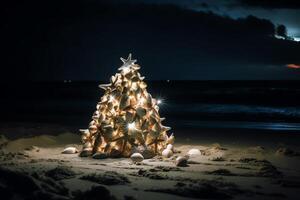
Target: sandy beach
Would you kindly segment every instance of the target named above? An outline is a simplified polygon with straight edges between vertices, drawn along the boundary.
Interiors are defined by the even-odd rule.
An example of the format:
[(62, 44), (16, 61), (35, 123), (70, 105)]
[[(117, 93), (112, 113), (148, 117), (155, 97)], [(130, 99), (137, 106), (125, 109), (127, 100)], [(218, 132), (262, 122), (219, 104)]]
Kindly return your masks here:
[[(289, 138), (284, 142), (284, 137), (294, 137), (288, 134), (279, 136), (272, 140), (268, 140), (264, 137), (249, 135), (253, 140), (246, 137), (235, 138), (230, 132), (218, 136), (203, 132), (193, 136), (184, 136), (183, 132), (177, 136), (175, 144), (176, 153), (170, 158), (163, 158), (159, 156), (150, 159), (146, 159), (136, 165), (128, 158), (102, 159), (82, 158), (75, 154), (62, 154), (63, 149), (67, 147), (75, 147), (80, 150), (81, 146), (79, 134), (59, 125), (41, 124), (22, 124), (11, 126), (8, 130), (7, 126), (0, 126), (1, 134), (0, 189), (7, 199), (101, 199), (123, 199), (243, 199), (297, 199), (300, 186), (300, 161), (300, 151), (297, 147), (298, 136), (294, 136), (295, 140)], [(187, 167), (176, 167), (175, 162), (176, 157), (186, 155), (191, 148), (199, 149), (202, 155), (190, 156)], [(12, 132), (20, 132), (19, 137), (8, 138)], [(257, 145), (253, 144), (257, 141)]]

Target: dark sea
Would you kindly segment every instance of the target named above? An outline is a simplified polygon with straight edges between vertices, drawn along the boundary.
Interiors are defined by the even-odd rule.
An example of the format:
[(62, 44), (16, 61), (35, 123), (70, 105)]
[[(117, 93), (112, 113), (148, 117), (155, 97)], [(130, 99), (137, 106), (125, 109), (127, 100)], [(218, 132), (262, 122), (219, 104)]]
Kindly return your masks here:
[[(300, 128), (300, 81), (174, 81), (170, 81), (147, 81), (148, 86), (148, 90), (154, 98), (163, 99), (160, 108), (160, 113), (162, 117), (166, 117), (165, 125), (171, 126), (173, 130), (180, 129), (190, 130), (211, 129), (237, 129), (278, 131), (299, 132)], [(12, 122), (30, 122), (53, 123), (71, 126), (78, 128), (86, 128), (95, 109), (95, 105), (103, 94), (103, 92), (98, 86), (101, 82), (68, 82), (10, 83), (2, 83), (0, 105), (1, 115), (0, 117), (1, 123)]]

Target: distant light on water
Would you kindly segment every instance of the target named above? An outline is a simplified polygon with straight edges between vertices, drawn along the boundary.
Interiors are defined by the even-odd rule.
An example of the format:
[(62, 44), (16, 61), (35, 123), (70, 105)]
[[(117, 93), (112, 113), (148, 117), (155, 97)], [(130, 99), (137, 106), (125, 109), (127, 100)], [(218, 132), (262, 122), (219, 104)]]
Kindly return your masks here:
[(295, 69), (300, 69), (300, 65), (296, 64), (288, 64), (286, 65), (288, 68)]

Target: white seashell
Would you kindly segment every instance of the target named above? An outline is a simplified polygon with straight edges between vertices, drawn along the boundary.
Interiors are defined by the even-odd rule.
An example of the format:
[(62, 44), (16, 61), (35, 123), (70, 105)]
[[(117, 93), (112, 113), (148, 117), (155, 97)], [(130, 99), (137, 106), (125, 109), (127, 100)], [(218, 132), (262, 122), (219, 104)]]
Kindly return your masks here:
[(112, 85), (110, 83), (108, 84), (100, 84), (99, 87), (105, 90), (107, 90), (107, 88), (108, 88)]
[(162, 156), (168, 158), (169, 158), (173, 155), (173, 151), (169, 149), (164, 149), (162, 152)]
[(163, 126), (161, 127), (162, 131), (167, 131), (171, 130), (171, 127)]
[(188, 154), (190, 157), (195, 156), (201, 155), (201, 153), (199, 149), (190, 149), (188, 152)]
[(62, 152), (64, 154), (73, 154), (78, 153), (78, 150), (74, 147), (69, 147), (65, 148)]
[(180, 156), (178, 157), (177, 157), (175, 162), (176, 166), (184, 167), (188, 165), (187, 164), (188, 159), (189, 158)]
[(98, 130), (96, 125), (93, 125), (89, 126), (89, 131), (91, 134), (95, 134), (97, 131)]
[(84, 136), (89, 137), (90, 135), (90, 133), (88, 129), (79, 129), (79, 130), (82, 134)]
[(142, 154), (138, 153), (133, 153), (130, 158), (131, 158), (131, 160), (135, 163), (142, 162), (144, 160), (144, 156), (143, 158)]
[(173, 145), (172, 144), (168, 144), (166, 148), (167, 149), (174, 151), (173, 150)]

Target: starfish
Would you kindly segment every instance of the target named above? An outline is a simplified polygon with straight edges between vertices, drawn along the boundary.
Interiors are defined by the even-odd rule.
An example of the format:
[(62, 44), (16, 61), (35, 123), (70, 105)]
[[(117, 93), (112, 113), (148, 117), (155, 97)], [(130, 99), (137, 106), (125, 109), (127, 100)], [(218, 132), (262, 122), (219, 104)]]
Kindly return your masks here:
[(131, 57), (132, 59), (132, 54), (130, 53), (127, 59), (122, 58), (122, 57), (120, 58), (123, 63), (123, 65), (118, 69), (121, 70), (128, 69), (131, 65), (136, 64), (134, 63), (138, 61), (136, 59), (132, 60)]

